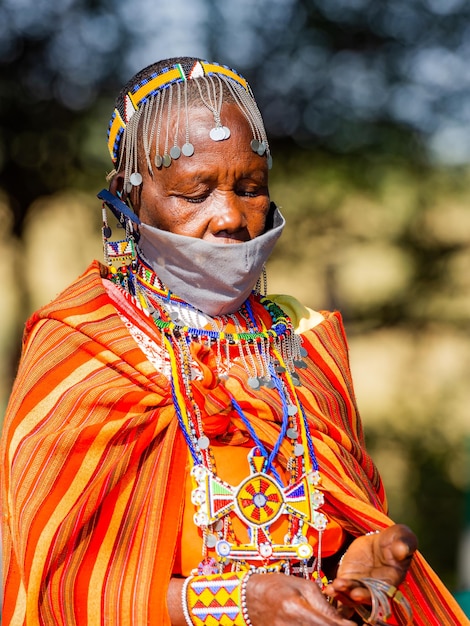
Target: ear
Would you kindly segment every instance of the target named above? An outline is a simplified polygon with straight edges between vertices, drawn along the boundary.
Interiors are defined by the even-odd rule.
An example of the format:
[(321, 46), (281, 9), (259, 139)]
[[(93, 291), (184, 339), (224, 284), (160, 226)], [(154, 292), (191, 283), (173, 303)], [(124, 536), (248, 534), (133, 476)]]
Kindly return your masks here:
[(124, 172), (120, 172), (116, 173), (110, 181), (109, 190), (112, 194), (122, 199), (123, 199), (124, 177)]
[(114, 176), (111, 180), (109, 187), (109, 191), (114, 195), (120, 198), (124, 202), (130, 205), (135, 213), (139, 216), (140, 204), (140, 192), (141, 186), (138, 187), (127, 184), (130, 189), (130, 194), (125, 188), (124, 182), (125, 180), (125, 175), (124, 171), (120, 171), (114, 175)]

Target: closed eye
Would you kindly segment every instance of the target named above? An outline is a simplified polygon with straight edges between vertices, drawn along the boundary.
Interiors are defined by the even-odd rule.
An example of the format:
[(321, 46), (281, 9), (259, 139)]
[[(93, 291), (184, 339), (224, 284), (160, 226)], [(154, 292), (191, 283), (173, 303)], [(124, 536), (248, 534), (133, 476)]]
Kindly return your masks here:
[(196, 204), (204, 202), (208, 197), (208, 195), (203, 195), (205, 196), (195, 196), (197, 197), (189, 196), (181, 196), (186, 202)]
[(265, 187), (258, 187), (260, 188), (242, 189), (237, 190), (237, 195), (247, 197), (257, 197), (261, 195), (266, 195), (267, 193), (267, 188)]

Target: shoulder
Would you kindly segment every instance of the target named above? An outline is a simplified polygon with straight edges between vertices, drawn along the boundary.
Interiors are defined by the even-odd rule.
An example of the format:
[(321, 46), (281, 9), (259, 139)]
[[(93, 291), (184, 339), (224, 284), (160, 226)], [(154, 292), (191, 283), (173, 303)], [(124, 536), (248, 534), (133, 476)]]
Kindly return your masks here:
[(324, 321), (325, 317), (325, 314), (316, 311), (307, 307), (295, 298), (292, 296), (281, 294), (271, 294), (267, 297), (281, 307), (291, 320), (296, 332), (301, 333), (306, 332)]
[(45, 320), (52, 319), (63, 322), (68, 319), (72, 319), (76, 315), (85, 314), (106, 304), (109, 299), (103, 285), (102, 278), (106, 269), (99, 261), (95, 261), (74, 281), (68, 286), (50, 302), (42, 307), (33, 314), (26, 323), (25, 330), (25, 336), (27, 336), (33, 327), (41, 320)]
[(341, 313), (338, 311), (316, 311), (305, 306), (292, 296), (286, 295), (274, 294), (267, 297), (283, 309), (286, 314), (290, 317), (296, 333), (303, 336), (304, 346), (307, 343), (320, 343), (326, 346), (330, 346), (333, 351), (343, 354), (347, 360), (349, 349), (345, 330)]

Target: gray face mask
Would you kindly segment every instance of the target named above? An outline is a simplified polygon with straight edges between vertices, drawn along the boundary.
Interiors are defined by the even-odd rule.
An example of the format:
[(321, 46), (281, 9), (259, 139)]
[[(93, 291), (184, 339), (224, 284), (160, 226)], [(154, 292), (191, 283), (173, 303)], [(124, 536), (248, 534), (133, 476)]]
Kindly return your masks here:
[(261, 273), (264, 264), (268, 258), (285, 225), (285, 220), (276, 207), (273, 214), (273, 227), (261, 235), (249, 241), (235, 244), (218, 244), (195, 238), (175, 234), (141, 223), (139, 227), (140, 237), (138, 246), (154, 271), (170, 291), (198, 309), (211, 316), (215, 316), (235, 312), (249, 296)]

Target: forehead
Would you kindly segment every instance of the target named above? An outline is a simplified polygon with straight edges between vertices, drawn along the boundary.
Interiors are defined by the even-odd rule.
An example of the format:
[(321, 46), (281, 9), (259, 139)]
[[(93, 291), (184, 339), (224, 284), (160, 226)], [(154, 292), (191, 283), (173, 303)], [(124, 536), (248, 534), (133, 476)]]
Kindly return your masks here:
[[(214, 113), (201, 103), (195, 103), (188, 107), (188, 131), (192, 143), (193, 140), (211, 145), (218, 144), (222, 145), (227, 144), (227, 139), (216, 141), (210, 136), (210, 131), (220, 124), (221, 126), (229, 129), (230, 133), (230, 140), (233, 133), (237, 137), (240, 135), (246, 135), (252, 138), (252, 130), (246, 118), (236, 104), (229, 102), (222, 105), (220, 109), (220, 122), (215, 123)], [(171, 124), (175, 129), (175, 124), (178, 123), (178, 115), (174, 111), (171, 118)], [(181, 129), (184, 133), (187, 129)]]
[[(231, 102), (225, 103), (220, 107), (220, 125), (229, 129), (230, 137), (216, 142), (211, 136), (211, 132), (216, 126), (213, 112), (201, 103), (193, 102), (188, 108), (186, 121), (185, 112), (174, 108), (165, 108), (155, 114), (162, 116), (162, 123), (156, 123), (156, 131), (153, 138), (145, 135), (148, 130), (145, 124), (141, 124), (141, 136), (140, 145), (144, 150), (147, 141), (152, 166), (158, 154), (162, 156), (166, 153), (170, 153), (173, 146), (177, 145), (181, 148), (188, 141), (194, 148), (194, 154), (189, 157), (183, 155), (171, 162), (171, 166), (158, 168), (164, 171), (175, 164), (184, 162), (189, 167), (196, 166), (203, 154), (206, 161), (209, 156), (225, 161), (229, 158), (244, 158), (252, 161), (253, 157), (257, 157), (256, 161), (261, 169), (266, 160), (253, 152), (251, 145), (253, 138), (252, 128), (245, 116), (237, 105)], [(142, 157), (138, 160), (142, 163)], [(160, 132), (165, 127), (164, 132)]]

